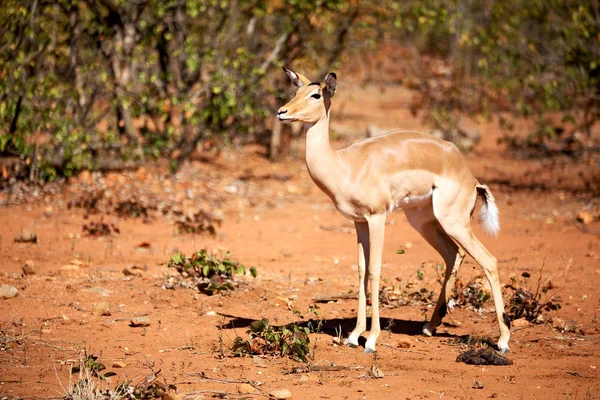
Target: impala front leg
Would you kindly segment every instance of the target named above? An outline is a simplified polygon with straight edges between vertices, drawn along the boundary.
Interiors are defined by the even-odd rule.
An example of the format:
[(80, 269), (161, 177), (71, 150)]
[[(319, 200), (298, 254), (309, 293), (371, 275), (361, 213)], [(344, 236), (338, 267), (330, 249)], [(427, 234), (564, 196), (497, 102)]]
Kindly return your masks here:
[(355, 222), (355, 226), (357, 234), (358, 250), (358, 262), (359, 282), (358, 305), (357, 321), (356, 326), (348, 338), (346, 344), (351, 347), (358, 347), (358, 339), (362, 333), (366, 331), (367, 326), (366, 311), (366, 294), (368, 281), (366, 279), (368, 271), (370, 246), (369, 241), (369, 227), (367, 222)]
[(368, 268), (369, 270), (368, 274), (371, 284), (371, 297), (372, 317), (370, 333), (365, 346), (364, 353), (371, 353), (376, 351), (376, 342), (381, 330), (380, 326), (379, 309), (379, 293), (380, 275), (385, 232), (385, 226), (386, 214), (378, 214), (368, 217), (370, 252)]

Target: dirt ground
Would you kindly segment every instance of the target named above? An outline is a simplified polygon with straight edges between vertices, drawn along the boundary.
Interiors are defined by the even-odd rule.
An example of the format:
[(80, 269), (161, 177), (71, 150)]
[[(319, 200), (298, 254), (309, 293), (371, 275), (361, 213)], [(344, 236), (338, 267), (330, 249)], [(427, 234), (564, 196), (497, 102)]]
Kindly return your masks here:
[[(454, 342), (462, 335), (485, 335), (497, 340), (498, 330), (492, 302), (487, 302), (482, 312), (455, 307), (433, 338), (419, 335), (421, 326), (434, 309), (430, 304), (382, 308), (382, 331), (376, 355), (335, 344), (336, 328), (347, 335), (354, 327), (357, 303), (353, 298), (319, 304), (319, 317), (325, 321), (320, 333), (311, 334), (312, 366), (339, 366), (341, 370), (287, 373), (306, 364), (279, 357), (232, 358), (230, 348), (236, 336), (245, 337), (249, 322), (266, 317), (276, 326), (300, 320), (291, 309), (305, 310), (316, 298), (357, 293), (356, 241), (352, 224), (340, 216), (310, 179), (303, 162), (301, 140), (298, 158), (272, 164), (264, 160), (262, 148), (254, 146), (228, 150), (208, 162), (192, 161), (173, 179), (163, 177), (161, 167), (147, 167), (134, 172), (102, 175), (83, 173), (51, 195), (40, 191), (29, 195), (34, 201), (0, 208), (0, 284), (12, 284), (20, 291), (17, 297), (0, 301), (0, 393), (22, 398), (62, 398), (69, 382), (69, 368), (85, 349), (115, 373), (107, 387), (127, 378), (137, 383), (156, 373), (159, 380), (175, 385), (182, 398), (210, 398), (216, 390), (231, 398), (263, 398), (274, 389), (289, 389), (295, 399), (457, 399), (591, 399), (600, 397), (600, 290), (600, 221), (583, 226), (572, 223), (580, 211), (598, 212), (598, 200), (585, 187), (599, 167), (567, 159), (515, 159), (496, 143), (501, 133), (494, 125), (473, 121), (467, 125), (482, 132), (482, 142), (465, 158), (477, 178), (491, 187), (500, 208), (502, 229), (498, 239), (485, 236), (475, 221), (475, 233), (498, 259), (502, 284), (528, 271), (535, 287), (542, 266), (543, 284), (553, 283), (549, 294), (562, 306), (561, 310), (544, 312), (544, 322), (513, 328), (509, 366), (474, 366), (456, 362), (457, 355), (465, 350)], [(82, 234), (82, 225), (97, 217), (84, 218), (85, 210), (68, 206), (86, 185), (103, 186), (112, 196), (133, 189), (159, 203), (176, 204), (185, 211), (203, 208), (222, 215), (223, 222), (215, 238), (204, 235), (176, 234), (172, 220), (155, 213), (146, 221), (105, 216), (121, 233), (95, 239)], [(405, 110), (407, 94), (399, 88), (357, 87), (341, 84), (333, 106), (333, 122), (347, 132), (333, 143), (338, 149), (363, 134), (368, 120), (385, 128), (415, 129), (421, 124)], [(187, 254), (204, 248), (219, 252), (230, 251), (232, 258), (259, 270), (256, 280), (246, 275), (233, 293), (210, 296), (186, 288), (166, 289), (168, 259), (177, 251)], [(400, 210), (388, 216), (382, 276), (388, 286), (418, 281), (417, 270), (423, 273), (421, 284), (439, 293), (436, 268), (441, 259), (409, 225)], [(458, 276), (466, 283), (481, 273), (475, 263), (467, 257)], [(237, 396), (239, 380), (260, 382), (260, 394)], [(12, 240), (24, 227), (36, 231), (38, 243), (16, 243)], [(101, 300), (111, 305), (111, 316), (94, 316), (92, 311)], [(129, 327), (131, 317), (148, 316), (149, 327)], [(28, 259), (37, 274), (23, 275), (22, 268)], [(141, 268), (128, 277), (121, 271), (134, 265)], [(370, 372), (374, 365), (386, 376), (375, 379)], [(7, 193), (0, 201), (11, 202)]]

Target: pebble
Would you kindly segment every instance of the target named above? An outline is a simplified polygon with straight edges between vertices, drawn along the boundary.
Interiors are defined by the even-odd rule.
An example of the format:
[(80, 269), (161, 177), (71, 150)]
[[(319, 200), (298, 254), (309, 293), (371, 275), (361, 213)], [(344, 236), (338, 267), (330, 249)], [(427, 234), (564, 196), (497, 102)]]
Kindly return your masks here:
[(557, 329), (561, 330), (565, 328), (566, 324), (564, 320), (560, 318), (556, 317), (555, 317), (553, 318), (552, 319), (552, 326), (556, 329)]
[(17, 288), (11, 285), (0, 285), (0, 298), (8, 299), (17, 296), (18, 292)]
[(146, 327), (150, 325), (150, 321), (148, 317), (136, 317), (131, 319), (130, 324), (131, 327)]
[(475, 380), (472, 386), (472, 388), (477, 389), (483, 389), (484, 387), (484, 383), (477, 380)]
[(122, 271), (123, 275), (126, 276), (134, 276), (141, 277), (142, 275), (142, 273), (138, 271), (133, 270), (129, 268), (124, 268)]
[(310, 383), (310, 382), (314, 383), (318, 383), (320, 379), (318, 378), (320, 377), (314, 374), (310, 373), (308, 374), (302, 374), (299, 379), (299, 382), (304, 383)]
[(377, 378), (381, 378), (385, 377), (385, 374), (374, 365), (373, 365), (370, 370), (372, 377)]
[(127, 364), (123, 361), (118, 360), (118, 361), (113, 362), (112, 367), (115, 368), (125, 368)]
[(102, 301), (98, 303), (94, 306), (92, 313), (92, 314), (96, 316), (106, 316), (111, 315), (111, 309), (110, 305), (111, 304), (106, 301)]
[(29, 276), (36, 275), (37, 271), (35, 267), (35, 264), (33, 260), (26, 260), (24, 265), (22, 267), (22, 271), (25, 276)]
[(80, 268), (78, 265), (71, 264), (67, 264), (60, 267), (60, 274), (64, 276), (76, 276), (80, 274), (81, 273)]
[(529, 324), (529, 322), (525, 317), (521, 318), (511, 321), (511, 327), (522, 327), (530, 325)]
[(15, 236), (14, 239), (15, 242), (26, 243), (37, 243), (37, 237), (36, 233), (32, 230), (28, 228), (23, 228), (20, 234)]
[(269, 395), (271, 397), (279, 400), (288, 399), (292, 398), (292, 393), (287, 389), (278, 389), (270, 392)]
[(251, 385), (247, 383), (243, 383), (239, 385), (237, 389), (239, 394), (248, 393), (256, 393), (257, 391), (257, 389)]
[(169, 392), (162, 394), (162, 400), (182, 400), (186, 398), (184, 394), (178, 394), (170, 392)]

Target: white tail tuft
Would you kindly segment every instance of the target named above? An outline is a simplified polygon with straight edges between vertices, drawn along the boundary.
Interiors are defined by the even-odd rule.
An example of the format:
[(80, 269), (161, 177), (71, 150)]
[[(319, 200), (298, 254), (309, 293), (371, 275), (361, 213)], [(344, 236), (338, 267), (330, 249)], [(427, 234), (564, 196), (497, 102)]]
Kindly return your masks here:
[(486, 185), (476, 185), (477, 193), (482, 199), (482, 206), (480, 210), (480, 218), (484, 231), (491, 236), (497, 236), (500, 229), (499, 216), (499, 212), (493, 196), (489, 189)]

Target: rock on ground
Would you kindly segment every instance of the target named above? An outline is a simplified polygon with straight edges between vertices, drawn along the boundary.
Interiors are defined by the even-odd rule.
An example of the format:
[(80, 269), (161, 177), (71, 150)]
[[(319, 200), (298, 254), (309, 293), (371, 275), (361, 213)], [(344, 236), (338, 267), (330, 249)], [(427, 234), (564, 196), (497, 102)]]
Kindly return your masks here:
[(278, 389), (270, 392), (269, 395), (271, 397), (279, 400), (288, 399), (292, 398), (292, 393), (287, 389)]
[(17, 296), (18, 292), (17, 288), (11, 285), (0, 285), (0, 298), (8, 299)]
[(131, 327), (146, 327), (150, 325), (150, 319), (147, 317), (136, 317), (131, 319), (130, 324)]
[(28, 228), (23, 228), (20, 234), (19, 234), (14, 237), (14, 241), (20, 243), (37, 243), (37, 237), (36, 233), (32, 230)]
[(106, 316), (111, 315), (111, 308), (110, 304), (106, 301), (102, 301), (98, 303), (94, 306), (92, 313), (92, 314), (96, 316)]
[(251, 385), (247, 383), (243, 383), (238, 386), (238, 393), (242, 394), (245, 393), (256, 393), (257, 391), (257, 389)]

